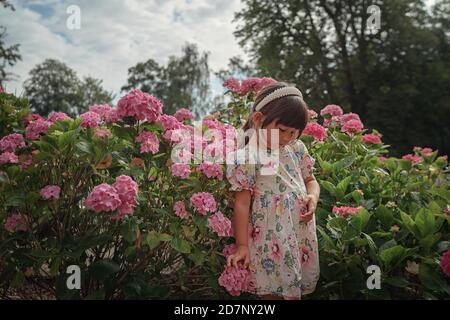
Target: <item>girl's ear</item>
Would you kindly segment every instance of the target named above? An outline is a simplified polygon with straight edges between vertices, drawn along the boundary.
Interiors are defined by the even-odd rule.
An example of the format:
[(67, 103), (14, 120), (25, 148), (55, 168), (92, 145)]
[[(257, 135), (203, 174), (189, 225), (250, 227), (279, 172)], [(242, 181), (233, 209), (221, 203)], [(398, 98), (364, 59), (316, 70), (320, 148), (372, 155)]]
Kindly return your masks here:
[(258, 111), (253, 114), (253, 122), (256, 128), (260, 128), (262, 124), (264, 117), (262, 113)]

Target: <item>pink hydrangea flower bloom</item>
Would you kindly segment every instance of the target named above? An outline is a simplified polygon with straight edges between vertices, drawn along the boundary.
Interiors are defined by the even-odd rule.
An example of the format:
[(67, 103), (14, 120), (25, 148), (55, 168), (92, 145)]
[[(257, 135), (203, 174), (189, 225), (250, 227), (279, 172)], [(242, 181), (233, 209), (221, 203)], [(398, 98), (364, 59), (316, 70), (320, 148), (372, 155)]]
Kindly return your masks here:
[(189, 165), (182, 163), (173, 163), (171, 167), (171, 171), (173, 175), (181, 178), (184, 179), (188, 178), (191, 172), (191, 169)]
[(227, 257), (236, 252), (237, 248), (236, 244), (232, 243), (234, 244), (228, 244), (224, 246), (222, 253), (225, 257)]
[(55, 199), (59, 199), (61, 190), (59, 186), (55, 185), (48, 185), (41, 189), (40, 193), (43, 199), (48, 200), (52, 198)]
[(361, 120), (358, 114), (353, 113), (349, 112), (351, 113), (346, 113), (342, 115), (338, 118), (342, 125), (350, 121), (351, 120), (356, 120), (360, 122), (361, 122)]
[(231, 140), (237, 138), (237, 130), (231, 125), (227, 124), (223, 124), (218, 121), (214, 119), (203, 119), (202, 124), (207, 127), (206, 131), (204, 133), (205, 138), (203, 139), (207, 142), (212, 141), (215, 143), (223, 143), (224, 140)]
[(109, 115), (112, 110), (113, 110), (111, 106), (107, 104), (103, 104), (99, 105), (100, 104), (95, 104), (89, 107), (89, 111), (97, 113), (99, 115), (100, 115), (101, 120), (104, 121), (106, 120), (107, 115)]
[(184, 122), (182, 121), (193, 119), (194, 117), (191, 111), (186, 108), (182, 108), (178, 110), (177, 110), (174, 116), (179, 122)]
[(23, 124), (26, 126), (27, 126), (32, 122), (38, 120), (46, 120), (43, 117), (38, 114), (27, 114), (22, 120)]
[(387, 158), (383, 156), (380, 156), (378, 157), (380, 161), (386, 161), (387, 159)]
[(221, 165), (216, 163), (210, 163), (204, 162), (200, 164), (198, 168), (200, 172), (202, 172), (209, 178), (218, 178), (219, 180), (223, 180), (223, 171)]
[(431, 148), (427, 147), (424, 148), (420, 147), (415, 147), (414, 146), (413, 151), (423, 154), (425, 156), (431, 156), (433, 152), (433, 150)]
[(314, 122), (309, 122), (311, 123), (308, 123), (303, 132), (303, 134), (306, 134), (311, 136), (320, 141), (322, 141), (326, 139), (327, 137), (327, 133), (325, 128), (319, 124)]
[(8, 217), (5, 223), (4, 227), (8, 232), (13, 233), (19, 231), (27, 231), (27, 228), (25, 216), (19, 213), (12, 215)]
[(112, 134), (110, 130), (106, 128), (102, 129), (100, 128), (96, 128), (95, 131), (95, 135), (96, 137), (104, 139), (105, 138), (111, 138), (112, 136)]
[(315, 110), (310, 109), (308, 110), (309, 118), (312, 119), (317, 118), (318, 115), (317, 112), (313, 111)]
[(407, 155), (402, 156), (402, 159), (408, 160), (414, 163), (415, 164), (421, 163), (423, 160), (423, 158), (422, 157), (411, 154), (407, 154)]
[(251, 285), (251, 277), (250, 270), (241, 265), (237, 268), (232, 266), (226, 268), (220, 276), (217, 282), (226, 289), (230, 295), (235, 296), (240, 296), (241, 292), (248, 291)]
[(101, 118), (99, 114), (95, 112), (89, 111), (84, 113), (80, 116), (81, 120), (82, 120), (80, 126), (83, 128), (90, 128), (97, 127), (101, 121)]
[(357, 120), (350, 120), (342, 126), (341, 131), (344, 132), (353, 134), (354, 133), (361, 132), (363, 128), (363, 123)]
[(208, 141), (202, 136), (196, 135), (191, 136), (193, 137), (191, 141), (191, 150), (193, 150), (197, 149), (201, 151), (208, 145)]
[(26, 128), (25, 133), (25, 137), (30, 140), (37, 140), (39, 139), (41, 134), (46, 134), (49, 128), (52, 124), (51, 122), (43, 119), (37, 119), (37, 120), (30, 122)]
[(202, 215), (206, 215), (208, 212), (212, 212), (216, 211), (217, 207), (216, 201), (215, 200), (211, 193), (205, 192), (200, 192), (192, 195), (190, 199), (190, 206), (196, 211)]
[(9, 152), (4, 152), (0, 154), (0, 165), (9, 163), (14, 164), (14, 163), (18, 163), (18, 157), (15, 153)]
[(447, 277), (450, 277), (450, 250), (447, 250), (442, 256), (440, 261), (440, 265), (442, 270)]
[(346, 217), (350, 215), (354, 215), (358, 214), (359, 210), (363, 208), (361, 206), (357, 207), (353, 207), (343, 206), (340, 207), (334, 206), (332, 210), (333, 213), (339, 215), (343, 217)]
[(137, 137), (136, 138), (136, 142), (142, 143), (141, 144), (140, 152), (142, 153), (147, 153), (151, 152), (153, 154), (157, 153), (159, 150), (159, 141), (156, 135), (149, 131), (144, 131)]
[[(181, 138), (185, 133), (186, 128), (184, 124), (183, 123), (179, 121), (173, 116), (164, 114), (164, 115), (159, 116), (156, 121), (156, 123), (158, 123), (162, 125), (165, 131), (164, 136), (165, 139), (172, 142), (179, 142)], [(175, 137), (171, 136), (175, 133)]]
[(378, 135), (370, 134), (366, 134), (362, 136), (362, 142), (370, 144), (381, 144), (381, 140), (379, 136)]
[(231, 222), (226, 216), (224, 216), (222, 212), (218, 211), (212, 215), (208, 218), (208, 221), (209, 225), (213, 231), (214, 232), (219, 236), (224, 237), (230, 237), (234, 234), (233, 233)]
[(177, 163), (183, 163), (187, 164), (193, 157), (192, 153), (187, 149), (185, 148), (179, 148), (179, 149), (172, 151), (174, 152), (172, 160)]
[(423, 148), (421, 152), (426, 156), (431, 156), (431, 155), (433, 152), (434, 151), (430, 148), (426, 147), (427, 148)]
[(320, 111), (320, 115), (323, 116), (328, 115), (335, 116), (339, 116), (343, 115), (343, 111), (341, 107), (340, 106), (331, 104), (332, 105), (328, 105)]
[(332, 116), (331, 119), (324, 118), (323, 126), (328, 128), (336, 126), (341, 126), (342, 124), (338, 116)]
[(138, 188), (138, 184), (130, 177), (125, 175), (120, 175), (122, 176), (117, 177), (115, 182), (113, 185), (117, 192), (121, 201), (119, 208), (118, 206), (119, 216), (119, 220), (125, 216), (133, 213), (137, 203)]
[(54, 123), (58, 121), (62, 121), (66, 119), (71, 119), (66, 113), (62, 112), (51, 112), (49, 116), (48, 117), (48, 121), (52, 123)]
[(190, 217), (190, 214), (186, 209), (183, 201), (178, 201), (174, 203), (174, 208), (173, 208), (176, 215), (182, 219), (186, 219)]
[(222, 129), (222, 125), (218, 120), (212, 119), (203, 119), (202, 121), (202, 125), (204, 125), (209, 129), (215, 129), (220, 130)]
[(129, 117), (134, 117), (138, 120), (146, 120), (150, 122), (154, 122), (162, 112), (162, 108), (163, 106), (160, 100), (153, 96), (143, 92), (138, 89), (134, 89), (126, 95), (119, 100), (117, 109), (117, 113), (120, 118)]
[(258, 87), (260, 80), (259, 78), (255, 77), (250, 77), (242, 81), (241, 86), (240, 94), (242, 95), (246, 95), (250, 93), (251, 92), (256, 92), (256, 88)]
[(175, 129), (173, 130), (166, 130), (162, 136), (164, 140), (172, 144), (174, 143), (178, 143), (182, 141), (183, 133), (184, 133), (183, 129)]
[[(231, 137), (236, 131), (237, 133), (237, 130), (233, 125), (225, 123), (222, 123), (221, 127), (226, 133), (226, 130), (230, 130), (231, 132)], [(223, 137), (226, 138), (226, 137), (227, 136)]]
[(224, 81), (223, 86), (229, 90), (235, 93), (239, 93), (241, 90), (241, 86), (239, 80), (235, 79), (234, 77), (230, 77)]
[(93, 188), (93, 189), (86, 199), (85, 204), (88, 208), (93, 210), (97, 213), (102, 212), (107, 212), (116, 210), (122, 203), (119, 196), (117, 190), (113, 187), (106, 183), (103, 183)]
[(222, 123), (215, 119), (203, 119), (201, 124), (207, 127), (207, 129), (204, 134), (206, 135), (210, 135), (211, 136), (204, 140), (209, 140), (213, 139), (216, 140), (220, 138), (221, 138), (221, 141), (214, 141), (217, 142), (221, 142), (222, 140), (231, 139), (235, 138), (237, 134), (237, 131), (235, 127), (229, 124), (226, 124)]
[(242, 95), (246, 95), (252, 92), (256, 94), (265, 87), (270, 84), (275, 82), (275, 80), (271, 78), (267, 77), (260, 78), (256, 77), (250, 77), (248, 78), (243, 80), (241, 83), (239, 94)]
[(117, 122), (119, 119), (119, 115), (118, 117), (117, 110), (115, 109), (111, 109), (110, 111), (105, 114), (103, 120), (104, 118), (105, 123), (109, 124)]
[(5, 136), (1, 139), (0, 140), (0, 151), (15, 152), (17, 148), (21, 148), (26, 146), (23, 135), (17, 133), (13, 133)]
[(255, 88), (255, 93), (257, 93), (267, 86), (271, 84), (276, 82), (277, 81), (272, 78), (268, 77), (264, 77), (260, 78), (258, 83), (257, 84)]

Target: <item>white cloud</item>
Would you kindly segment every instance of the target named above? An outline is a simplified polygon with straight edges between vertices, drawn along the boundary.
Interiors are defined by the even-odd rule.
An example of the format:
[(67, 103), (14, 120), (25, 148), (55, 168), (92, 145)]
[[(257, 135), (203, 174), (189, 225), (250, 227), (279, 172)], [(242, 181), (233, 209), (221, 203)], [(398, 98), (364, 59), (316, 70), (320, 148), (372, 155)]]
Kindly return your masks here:
[[(36, 1), (16, 0), (12, 2), (16, 8), (15, 12), (0, 10), (1, 25), (8, 27), (8, 43), (19, 43), (23, 60), (19, 62), (10, 70), (19, 76), (18, 81), (6, 83), (8, 91), (23, 92), (22, 83), (28, 76), (30, 69), (47, 58), (53, 58), (63, 61), (81, 76), (89, 75), (103, 80), (105, 88), (118, 94), (121, 86), (126, 83), (128, 68), (139, 62), (152, 58), (162, 64), (166, 63), (170, 55), (180, 55), (182, 46), (188, 41), (196, 43), (201, 51), (210, 51), (210, 67), (216, 70), (225, 67), (230, 57), (243, 53), (232, 33), (236, 27), (232, 22), (234, 12), (239, 10), (241, 5), (239, 0), (155, 0), (151, 1), (139, 0), (100, 0), (96, 1), (82, 0), (40, 0)], [(74, 4), (81, 8), (81, 30), (70, 30), (66, 27), (67, 7)], [(219, 89), (216, 83), (214, 90)]]

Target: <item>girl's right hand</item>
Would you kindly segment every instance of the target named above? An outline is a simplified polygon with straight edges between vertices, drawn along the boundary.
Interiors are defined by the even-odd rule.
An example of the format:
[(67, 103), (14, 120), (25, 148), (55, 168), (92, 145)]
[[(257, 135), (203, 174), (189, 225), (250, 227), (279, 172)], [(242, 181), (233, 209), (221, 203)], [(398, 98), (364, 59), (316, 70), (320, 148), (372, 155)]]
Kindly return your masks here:
[(249, 265), (250, 261), (250, 255), (249, 251), (248, 246), (244, 245), (239, 245), (235, 253), (228, 256), (227, 259), (227, 267), (231, 266), (238, 267), (238, 262), (242, 260), (244, 260), (244, 266), (246, 269)]

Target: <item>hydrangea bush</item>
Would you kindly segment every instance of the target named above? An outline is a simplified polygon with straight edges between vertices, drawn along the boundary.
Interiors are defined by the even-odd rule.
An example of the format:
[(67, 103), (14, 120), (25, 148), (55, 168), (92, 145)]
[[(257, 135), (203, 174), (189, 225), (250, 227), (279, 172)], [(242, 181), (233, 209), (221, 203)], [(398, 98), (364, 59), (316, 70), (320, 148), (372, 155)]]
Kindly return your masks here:
[[(358, 115), (350, 112), (346, 113), (339, 105), (327, 105), (318, 112), (310, 110), (310, 121), (300, 137), (316, 160), (315, 175), (321, 187), (321, 195), (316, 214), (319, 241), (321, 276), (316, 292), (306, 297), (312, 299), (441, 299), (450, 297), (450, 213), (449, 164), (447, 155), (438, 156), (438, 151), (425, 147), (415, 147), (412, 153), (398, 158), (388, 156), (389, 145), (382, 143), (382, 134), (375, 130), (367, 130)], [(214, 115), (217, 120), (239, 126), (244, 123), (256, 92), (247, 89), (259, 81), (252, 78), (241, 82), (232, 78), (224, 83), (232, 100), (224, 110), (220, 110)], [(367, 283), (372, 273), (371, 266), (379, 268), (381, 276), (381, 289), (369, 289)], [(308, 262), (308, 253), (303, 252), (304, 263)], [(267, 78), (262, 78), (259, 83), (268, 83)]]
[[(172, 163), (171, 154), (174, 144), (179, 140), (173, 130), (182, 128), (193, 132), (192, 113), (183, 107), (174, 116), (163, 114), (163, 104), (155, 97), (135, 89), (121, 99), (116, 108), (106, 105), (94, 105), (78, 119), (72, 119), (61, 113), (53, 113), (46, 119), (31, 113), (26, 102), (7, 93), (0, 93), (1, 126), (0, 149), (0, 297), (25, 296), (33, 290), (48, 298), (91, 299), (136, 298), (185, 298), (226, 297), (229, 293), (217, 282), (225, 261), (221, 250), (232, 234), (230, 217), (231, 211), (223, 192), (226, 186), (221, 165), (206, 163), (192, 164)], [(67, 269), (71, 265), (79, 266), (81, 271), (81, 290), (69, 290), (66, 284), (68, 278)], [(209, 142), (200, 135), (195, 138), (205, 148)]]
[[(195, 146), (205, 151), (212, 145), (223, 147), (224, 152), (229, 151), (229, 141), (222, 142), (203, 134), (195, 135), (190, 110), (183, 108), (173, 115), (163, 114), (163, 103), (155, 97), (134, 89), (118, 101), (117, 108), (107, 105), (94, 105), (76, 120), (61, 113), (53, 113), (46, 119), (30, 112), (26, 101), (3, 92), (0, 96), (0, 297), (26, 296), (31, 288), (38, 288), (42, 295), (52, 298), (89, 299), (152, 298), (249, 298), (252, 287), (248, 269), (225, 267), (225, 258), (235, 250), (232, 230), (233, 195), (224, 176), (224, 165), (203, 160), (199, 163), (174, 163), (170, 154), (191, 155)], [(313, 299), (374, 298), (448, 298), (450, 269), (448, 159), (429, 148), (414, 148), (413, 152), (400, 159), (388, 156), (388, 146), (382, 143), (382, 135), (374, 129), (369, 133), (355, 113), (345, 113), (338, 105), (328, 105), (318, 113), (310, 111), (311, 120), (301, 137), (316, 160), (315, 174), (323, 191), (316, 214), (320, 245), (321, 279)], [(230, 101), (225, 109), (203, 119), (201, 133), (213, 128), (221, 133), (241, 127), (257, 92), (274, 80), (270, 78), (251, 78), (241, 81), (232, 78), (224, 82)], [(380, 266), (382, 279), (380, 290), (369, 290), (366, 285), (367, 266)], [(66, 269), (73, 264), (81, 268), (81, 290), (68, 290)], [(174, 150), (181, 138), (176, 129), (183, 129), (193, 134), (190, 150)], [(308, 262), (308, 252), (302, 252), (304, 263)]]

